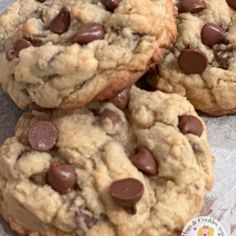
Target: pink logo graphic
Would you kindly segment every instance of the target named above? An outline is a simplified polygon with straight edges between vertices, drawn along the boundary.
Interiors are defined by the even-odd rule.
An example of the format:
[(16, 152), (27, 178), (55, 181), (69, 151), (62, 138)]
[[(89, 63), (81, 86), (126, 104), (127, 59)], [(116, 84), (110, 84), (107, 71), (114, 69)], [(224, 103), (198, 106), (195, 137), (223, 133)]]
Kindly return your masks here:
[(209, 225), (205, 225), (201, 227), (198, 231), (198, 232), (197, 236), (214, 236), (214, 228), (207, 226)]

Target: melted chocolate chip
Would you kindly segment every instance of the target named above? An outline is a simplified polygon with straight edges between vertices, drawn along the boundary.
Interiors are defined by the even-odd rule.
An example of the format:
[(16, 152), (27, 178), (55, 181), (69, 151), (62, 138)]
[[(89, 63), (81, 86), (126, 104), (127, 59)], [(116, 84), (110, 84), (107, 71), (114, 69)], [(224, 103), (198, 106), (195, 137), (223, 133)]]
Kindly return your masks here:
[(10, 61), (14, 59), (15, 58), (19, 57), (19, 55), (20, 51), (31, 46), (31, 44), (28, 40), (21, 38), (23, 39), (20, 39), (16, 41), (14, 46), (13, 49), (11, 49), (7, 52), (6, 57), (8, 61)]
[(131, 161), (137, 168), (138, 169), (143, 172), (150, 175), (156, 175), (157, 173), (157, 164), (153, 155), (147, 148), (143, 147), (138, 147), (137, 152), (133, 155), (130, 158)]
[(92, 22), (84, 25), (80, 28), (76, 34), (72, 37), (71, 42), (74, 43), (78, 43), (82, 45), (87, 44), (95, 40), (100, 40), (104, 39), (105, 35), (105, 31), (103, 25), (102, 25), (98, 23)]
[(76, 222), (79, 224), (81, 224), (81, 220), (87, 227), (87, 228), (91, 228), (95, 223), (96, 225), (96, 219), (88, 214), (89, 213), (85, 213), (87, 212), (80, 209), (79, 208), (76, 212)]
[(114, 125), (120, 123), (121, 121), (121, 119), (118, 113), (109, 109), (104, 109), (103, 111), (99, 113), (98, 120), (101, 125), (106, 119), (110, 119)]
[(178, 63), (179, 67), (183, 73), (188, 74), (202, 74), (205, 70), (206, 69), (208, 64), (208, 60), (204, 52), (203, 53), (200, 49), (194, 48), (186, 48), (184, 49), (183, 49), (179, 57), (178, 58)]
[(68, 8), (67, 7), (63, 7), (58, 14), (53, 18), (49, 24), (49, 30), (53, 32), (54, 33), (59, 34), (59, 35), (64, 33), (68, 31), (70, 24), (71, 21), (70, 16), (70, 12)]
[(226, 0), (228, 4), (232, 9), (236, 10), (236, 0)]
[(220, 43), (224, 44), (228, 44), (229, 41), (226, 34), (222, 28), (215, 24), (211, 23), (207, 23), (202, 27), (201, 34), (201, 38), (203, 43), (208, 46), (211, 47), (216, 44), (220, 44)]
[(76, 183), (76, 177), (75, 168), (71, 165), (65, 164), (53, 163), (50, 167), (47, 173), (47, 182), (53, 189), (61, 194), (65, 194), (69, 192), (75, 187)]
[(48, 151), (54, 147), (56, 143), (58, 135), (58, 132), (56, 128), (51, 122), (47, 121), (37, 121), (31, 126), (28, 133), (28, 137), (29, 143), (30, 143), (33, 150), (42, 152), (47, 151)]
[(205, 9), (205, 3), (201, 0), (181, 0), (178, 7), (180, 13), (185, 12), (193, 13), (197, 13)]
[(137, 203), (142, 197), (144, 191), (144, 187), (142, 183), (138, 180), (133, 178), (125, 178), (127, 179), (123, 179), (116, 181), (114, 181), (111, 185), (109, 189), (109, 192), (114, 201), (119, 205), (125, 209), (131, 214), (135, 214), (135, 212), (134, 208)]
[(220, 67), (221, 68), (227, 70), (229, 67), (229, 61), (233, 53), (234, 49), (232, 45), (228, 45), (230, 46), (224, 47), (225, 48), (218, 46), (220, 47), (214, 47), (214, 55), (215, 59), (219, 65)]
[(183, 134), (187, 134), (189, 133), (194, 134), (200, 137), (202, 134), (203, 130), (203, 126), (200, 120), (194, 116), (190, 115), (183, 115), (179, 117), (179, 124), (178, 126), (179, 128)]
[(127, 105), (129, 101), (129, 95), (130, 87), (123, 90), (123, 91), (119, 93), (109, 101), (111, 102), (117, 107), (120, 109), (124, 109)]
[(43, 3), (47, 0), (35, 0), (41, 3)]
[(101, 0), (102, 4), (103, 3), (107, 10), (111, 11), (112, 12), (118, 7), (121, 1), (122, 0)]

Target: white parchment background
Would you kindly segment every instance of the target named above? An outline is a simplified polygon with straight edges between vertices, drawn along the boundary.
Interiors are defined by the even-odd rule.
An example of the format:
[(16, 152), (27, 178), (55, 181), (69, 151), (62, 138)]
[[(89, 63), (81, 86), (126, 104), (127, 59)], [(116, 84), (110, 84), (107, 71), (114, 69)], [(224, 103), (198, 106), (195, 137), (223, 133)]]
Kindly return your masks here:
[[(209, 141), (212, 146), (212, 151), (215, 158), (215, 164), (214, 168), (215, 178), (215, 182), (213, 190), (206, 195), (205, 206), (202, 211), (202, 215), (209, 215), (218, 219), (225, 228), (228, 236), (236, 236), (236, 114), (235, 116), (231, 116), (216, 118), (208, 118), (204, 117), (208, 128), (208, 133)], [(0, 90), (0, 143), (2, 143), (4, 139), (10, 136), (13, 132), (15, 124), (21, 113), (20, 112), (9, 98)], [(0, 220), (0, 236), (10, 236), (14, 235), (3, 221)], [(7, 5), (11, 4), (12, 0), (0, 0), (0, 13)]]

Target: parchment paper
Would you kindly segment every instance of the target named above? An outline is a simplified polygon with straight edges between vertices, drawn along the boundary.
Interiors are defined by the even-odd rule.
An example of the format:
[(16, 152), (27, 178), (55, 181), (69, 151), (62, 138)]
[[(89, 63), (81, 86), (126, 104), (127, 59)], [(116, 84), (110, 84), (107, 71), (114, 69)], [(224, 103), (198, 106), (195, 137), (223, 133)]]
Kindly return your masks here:
[[(212, 147), (212, 151), (215, 158), (215, 163), (214, 167), (215, 179), (214, 187), (212, 191), (206, 194), (205, 205), (202, 211), (202, 215), (208, 215), (214, 217), (220, 221), (225, 228), (228, 236), (236, 236), (236, 114), (235, 116), (231, 116), (216, 118), (210, 118), (204, 117), (208, 128), (208, 133), (209, 141)], [(13, 103), (4, 92), (0, 88), (0, 143), (4, 142), (4, 139), (12, 135), (14, 130), (15, 124), (21, 113), (21, 112)], [(0, 219), (0, 236), (16, 236), (9, 229), (6, 223)], [(0, 0), (0, 13), (6, 6), (11, 4), (12, 0)]]

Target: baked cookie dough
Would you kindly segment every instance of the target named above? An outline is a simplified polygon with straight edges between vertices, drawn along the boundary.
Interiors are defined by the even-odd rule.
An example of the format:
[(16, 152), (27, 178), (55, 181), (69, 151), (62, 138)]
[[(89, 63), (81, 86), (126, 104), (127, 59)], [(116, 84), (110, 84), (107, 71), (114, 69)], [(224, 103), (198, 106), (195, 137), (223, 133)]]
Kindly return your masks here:
[[(146, 92), (132, 86), (130, 91), (126, 91), (109, 102), (101, 104), (93, 104), (88, 108), (78, 109), (73, 111), (31, 112), (24, 114), (17, 125), (14, 137), (7, 139), (0, 148), (0, 212), (19, 235), (42, 236), (159, 236), (178, 235), (188, 220), (199, 214), (202, 204), (205, 190), (210, 188), (212, 184), (212, 157), (208, 145), (205, 126), (190, 103), (184, 98), (178, 95), (159, 92)], [(124, 107), (123, 111), (117, 107)]]
[(176, 92), (187, 97), (196, 109), (211, 115), (222, 115), (236, 112), (236, 55), (235, 51), (236, 43), (236, 8), (235, 1), (229, 0), (180, 0), (174, 1), (179, 10), (179, 14), (177, 22), (179, 32), (177, 41), (168, 54), (158, 67), (159, 71), (157, 86), (160, 89), (167, 92)]
[(17, 0), (0, 18), (0, 62), (1, 76), (0, 81), (3, 87), (20, 108), (26, 108), (33, 102), (42, 107), (51, 108), (75, 108), (83, 106), (93, 100), (106, 100), (136, 81), (150, 66), (159, 61), (166, 49), (176, 39), (176, 27), (174, 17), (176, 13), (172, 0), (37, 0)]

